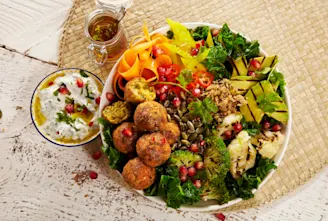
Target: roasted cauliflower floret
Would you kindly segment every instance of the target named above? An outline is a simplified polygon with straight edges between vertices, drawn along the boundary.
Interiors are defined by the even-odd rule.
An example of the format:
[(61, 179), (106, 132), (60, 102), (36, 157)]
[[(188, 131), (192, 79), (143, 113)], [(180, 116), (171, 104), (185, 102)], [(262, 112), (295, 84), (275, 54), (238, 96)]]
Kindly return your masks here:
[(256, 150), (252, 145), (250, 141), (250, 137), (248, 133), (245, 131), (241, 131), (233, 141), (229, 144), (228, 148), (230, 155), (230, 172), (234, 179), (236, 179), (240, 178), (243, 173), (254, 166), (255, 165), (256, 155), (257, 151)]
[(280, 133), (282, 132), (276, 132), (266, 131), (251, 139), (252, 144), (255, 145), (258, 150), (259, 154), (264, 158), (268, 158), (271, 159), (276, 155), (284, 141), (284, 135)]
[(231, 114), (227, 116), (223, 119), (223, 120), (221, 124), (219, 124), (217, 130), (218, 128), (218, 135), (221, 136), (222, 139), (225, 139), (224, 135), (223, 137), (224, 132), (233, 130), (234, 129), (233, 126), (235, 123), (239, 123), (241, 121), (243, 116), (240, 114)]

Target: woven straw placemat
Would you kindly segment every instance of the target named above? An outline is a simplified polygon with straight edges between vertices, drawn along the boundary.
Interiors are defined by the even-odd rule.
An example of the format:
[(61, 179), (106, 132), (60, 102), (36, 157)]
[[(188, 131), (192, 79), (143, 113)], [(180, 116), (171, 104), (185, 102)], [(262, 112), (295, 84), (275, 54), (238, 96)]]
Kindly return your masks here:
[[(124, 27), (128, 38), (141, 33), (142, 22), (147, 19), (149, 28), (153, 30), (167, 24), (165, 20), (168, 17), (181, 22), (203, 21), (208, 23), (221, 24), (227, 22), (231, 28), (245, 34), (252, 39), (258, 39), (264, 49), (270, 54), (278, 54), (280, 58), (279, 68), (285, 75), (290, 94), (293, 112), (293, 123), (291, 137), (287, 151), (280, 166), (269, 181), (257, 192), (254, 199), (242, 202), (225, 209), (227, 211), (243, 209), (260, 206), (286, 195), (307, 181), (327, 165), (328, 161), (328, 61), (328, 0), (296, 0), (292, 1), (276, 0), (259, 0), (255, 2), (251, 0), (182, 0), (178, 1), (172, 0), (159, 1), (145, 0), (135, 0), (123, 21)], [(87, 50), (88, 41), (84, 36), (83, 29), (85, 17), (88, 13), (95, 9), (95, 4), (93, 0), (76, 0), (66, 23), (60, 44), (59, 67), (74, 67), (86, 69), (97, 74), (104, 82), (113, 64), (108, 64), (100, 69), (88, 59)]]

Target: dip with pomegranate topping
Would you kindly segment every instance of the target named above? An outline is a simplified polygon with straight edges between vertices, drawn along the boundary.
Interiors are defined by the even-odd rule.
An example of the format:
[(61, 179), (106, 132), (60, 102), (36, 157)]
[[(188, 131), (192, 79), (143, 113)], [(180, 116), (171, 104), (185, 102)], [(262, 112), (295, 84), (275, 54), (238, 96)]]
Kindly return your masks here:
[(91, 75), (87, 74), (82, 70), (72, 69), (74, 70), (64, 70), (56, 73), (49, 77), (41, 84), (37, 90), (33, 100), (32, 109), (33, 116), (35, 120), (36, 125), (42, 134), (52, 139), (65, 144), (69, 143), (78, 144), (88, 140), (93, 137), (99, 132), (98, 117), (98, 106), (100, 102), (100, 97), (102, 89), (102, 83), (97, 79)]

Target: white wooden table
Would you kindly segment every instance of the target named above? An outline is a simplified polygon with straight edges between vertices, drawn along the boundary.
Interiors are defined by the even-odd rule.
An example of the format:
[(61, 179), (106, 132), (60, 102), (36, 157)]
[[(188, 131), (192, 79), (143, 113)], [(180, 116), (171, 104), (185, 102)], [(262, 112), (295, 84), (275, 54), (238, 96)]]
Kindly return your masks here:
[[(95, 162), (90, 155), (100, 144), (99, 140), (83, 148), (64, 148), (53, 145), (43, 139), (37, 132), (31, 122), (29, 109), (31, 96), (36, 85), (45, 75), (57, 69), (56, 65), (59, 39), (64, 21), (72, 4), (70, 0), (0, 0), (0, 108), (3, 114), (0, 125), (0, 221), (25, 220), (151, 220), (217, 220), (213, 215), (200, 213), (180, 212), (154, 204), (133, 192), (130, 188), (121, 181), (113, 171), (109, 169), (105, 158)], [(307, 184), (286, 197), (272, 204), (259, 208), (236, 212), (226, 213), (227, 220), (304, 220), (319, 221), (328, 220), (328, 170), (327, 168)], [(98, 180), (88, 180), (79, 187), (72, 179), (72, 172), (91, 170), (99, 172)]]

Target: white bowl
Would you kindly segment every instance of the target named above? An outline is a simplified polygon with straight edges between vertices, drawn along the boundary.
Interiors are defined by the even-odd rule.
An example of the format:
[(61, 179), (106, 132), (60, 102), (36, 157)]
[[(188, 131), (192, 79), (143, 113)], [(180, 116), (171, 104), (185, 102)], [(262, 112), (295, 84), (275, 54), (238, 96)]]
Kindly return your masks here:
[(88, 139), (80, 142), (70, 142), (72, 143), (65, 142), (61, 142), (52, 138), (44, 133), (44, 131), (40, 129), (36, 122), (35, 121), (35, 116), (34, 103), (37, 96), (41, 88), (45, 82), (46, 82), (55, 75), (56, 75), (63, 72), (64, 74), (65, 72), (69, 73), (82, 70), (90, 77), (91, 77), (100, 84), (103, 85), (103, 82), (95, 75), (88, 71), (82, 69), (76, 68), (63, 68), (65, 69), (60, 69), (48, 75), (43, 79), (40, 82), (37, 86), (33, 93), (31, 100), (30, 108), (30, 112), (32, 120), (33, 123), (38, 132), (47, 140), (52, 143), (60, 146), (69, 147), (75, 147), (79, 146), (84, 145), (92, 141), (98, 137), (100, 133), (100, 130), (95, 134)]
[[(218, 205), (216, 201), (202, 201), (196, 204), (192, 205), (185, 205), (180, 207), (179, 210), (184, 211), (193, 211), (202, 212), (207, 211), (218, 210), (232, 205), (242, 201), (240, 197), (222, 205)], [(287, 148), (290, 136), (292, 120), (290, 99), (289, 94), (286, 87), (285, 96), (285, 101), (287, 105), (288, 109), (289, 117), (285, 133), (285, 139), (283, 144), (274, 158), (275, 165), (279, 165), (282, 159)], [(101, 101), (99, 110), (101, 111), (104, 107), (108, 105), (108, 102), (106, 98), (106, 92), (113, 92), (112, 81), (113, 81), (113, 77), (118, 67), (118, 63), (119, 63), (122, 57), (116, 62), (116, 63), (112, 69), (106, 81), (103, 92), (101, 96)], [(210, 28), (221, 29), (223, 26), (208, 23), (198, 22), (189, 22), (187, 23), (182, 23), (189, 29), (193, 29), (199, 26), (209, 26)], [(152, 196), (145, 196), (143, 191), (135, 190), (140, 194), (150, 200), (166, 207), (166, 203), (162, 197)], [(154, 31), (150, 33), (152, 35), (158, 33), (165, 34), (170, 29), (167, 25)], [(257, 190), (261, 188), (269, 179), (276, 170), (269, 171), (269, 173), (261, 183)], [(263, 55), (267, 56), (267, 54), (261, 47), (259, 52)], [(104, 137), (102, 132), (103, 128), (102, 126), (100, 127), (102, 140), (104, 143)], [(253, 193), (255, 193), (257, 189), (253, 189)], [(250, 41), (245, 35), (244, 37), (249, 41)], [(237, 33), (233, 29), (232, 32)]]

